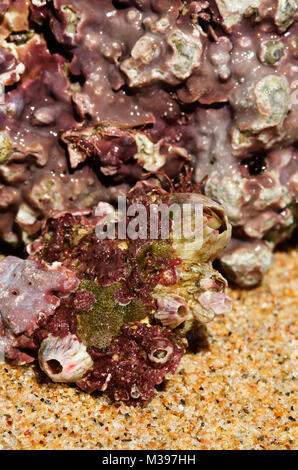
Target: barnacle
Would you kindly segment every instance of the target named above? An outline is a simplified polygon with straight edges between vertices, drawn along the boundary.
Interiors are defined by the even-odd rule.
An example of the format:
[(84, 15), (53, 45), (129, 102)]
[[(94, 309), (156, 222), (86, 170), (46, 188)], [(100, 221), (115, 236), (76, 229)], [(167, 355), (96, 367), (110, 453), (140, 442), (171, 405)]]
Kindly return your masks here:
[(252, 129), (253, 132), (265, 127), (277, 125), (278, 126), (282, 126), (283, 120), (289, 111), (290, 109), (290, 94), (288, 82), (286, 78), (273, 75), (269, 75), (263, 79), (257, 84), (255, 92), (256, 96), (256, 100), (259, 112), (262, 116), (259, 123), (253, 124)]
[(263, 43), (262, 44), (260, 48), (259, 55), (261, 60), (267, 63), (272, 65), (279, 61), (281, 59), (284, 54), (284, 48), (285, 50), (284, 44), (282, 40), (276, 40), (272, 41), (267, 41)]
[[(243, 189), (244, 181), (238, 174), (232, 175), (226, 175), (224, 176), (217, 174), (214, 172), (211, 177), (207, 181), (205, 189), (206, 195), (210, 198), (219, 202), (225, 209), (230, 222), (236, 225), (241, 221), (241, 207), (243, 196)], [(249, 198), (249, 195), (246, 197)]]
[(133, 157), (142, 163), (143, 163), (143, 168), (148, 171), (156, 171), (160, 169), (164, 166), (166, 159), (164, 155), (160, 154), (159, 149), (159, 143), (155, 144), (144, 134), (136, 133), (135, 137), (138, 149), (138, 152)]
[(79, 21), (79, 18), (77, 13), (74, 9), (67, 5), (62, 5), (61, 10), (64, 14), (67, 19), (67, 23), (65, 32), (71, 37), (75, 35), (77, 33), (77, 29)]
[(287, 77), (270, 74), (263, 78), (255, 84), (253, 96), (244, 98), (240, 106), (244, 106), (251, 109), (251, 114), (253, 117), (249, 123), (246, 116), (238, 128), (234, 128), (232, 132), (232, 148), (237, 152), (243, 149), (247, 149), (251, 147), (255, 141), (261, 142), (266, 146), (276, 138), (276, 133), (282, 133), (283, 124), (285, 119), (291, 108), (290, 95), (290, 89)]
[(177, 29), (171, 33), (168, 39), (169, 44), (173, 49), (174, 53), (173, 57), (169, 61), (169, 67), (172, 72), (178, 79), (183, 80), (190, 76), (195, 67), (199, 66), (202, 50), (200, 40), (200, 34), (194, 30), (193, 35), (189, 37), (181, 31)]
[[(128, 79), (128, 83), (130, 87), (139, 87), (158, 80), (175, 85), (189, 77), (194, 69), (199, 66), (202, 52), (202, 47), (200, 37), (200, 32), (194, 25), (190, 35), (176, 28), (171, 31), (165, 36), (162, 34), (159, 40), (151, 34), (142, 36), (135, 44), (131, 51), (131, 57), (122, 62), (120, 68), (126, 75)], [(172, 50), (172, 54), (167, 58), (167, 44)]]
[(230, 30), (233, 25), (240, 22), (246, 16), (253, 15), (257, 11), (259, 6), (260, 6), (261, 0), (216, 0), (216, 3), (221, 14), (223, 18), (225, 27)]
[(155, 318), (159, 321), (165, 326), (173, 329), (177, 327), (182, 323), (191, 318), (189, 308), (184, 298), (180, 296), (176, 295), (168, 295), (165, 293), (160, 292), (157, 296), (157, 311), (155, 314)]
[(286, 30), (293, 22), (298, 8), (296, 0), (278, 0), (278, 4), (276, 13), (275, 18), (276, 23), (280, 29), (282, 31)]
[(236, 24), (241, 22), (243, 18), (255, 15), (257, 22), (264, 17), (266, 19), (271, 18), (280, 31), (285, 31), (293, 23), (297, 9), (297, 2), (294, 0), (273, 0), (268, 7), (268, 2), (262, 0), (216, 0), (216, 3), (223, 18), (225, 27), (229, 31), (231, 31), (231, 27)]
[[(179, 228), (174, 226), (172, 234), (173, 240), (173, 246), (178, 256), (182, 258), (184, 261), (203, 262), (213, 261), (227, 244), (231, 236), (231, 227), (227, 217), (222, 207), (218, 204), (205, 196), (196, 193), (186, 194), (177, 193), (171, 196), (169, 202), (169, 206), (177, 204), (183, 208), (183, 204), (188, 204), (189, 210), (189, 215), (186, 213), (183, 222), (186, 226), (189, 225), (190, 233), (195, 230), (194, 223), (195, 216), (203, 223), (196, 230), (202, 234), (197, 233), (195, 237), (186, 238), (189, 234), (182, 233), (177, 236), (176, 230)], [(195, 212), (201, 210), (201, 214)]]
[(62, 338), (50, 335), (45, 339), (43, 340), (39, 348), (38, 357), (40, 368), (55, 382), (75, 382), (81, 379), (93, 366), (93, 362), (83, 343), (81, 343), (75, 335), (68, 335)]

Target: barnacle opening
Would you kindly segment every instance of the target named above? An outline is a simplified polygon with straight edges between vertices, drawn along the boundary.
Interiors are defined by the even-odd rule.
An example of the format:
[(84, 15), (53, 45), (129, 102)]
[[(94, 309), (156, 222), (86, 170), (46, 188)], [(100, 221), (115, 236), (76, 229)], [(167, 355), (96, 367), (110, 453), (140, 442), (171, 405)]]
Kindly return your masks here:
[(48, 366), (49, 372), (50, 372), (54, 375), (60, 374), (63, 371), (63, 367), (59, 361), (55, 359), (50, 359), (50, 360), (46, 362), (47, 366)]
[(186, 306), (181, 305), (181, 306), (178, 307), (178, 315), (182, 317), (183, 318), (187, 316), (188, 312), (188, 310)]
[(154, 358), (159, 359), (164, 359), (166, 357), (167, 353), (168, 352), (162, 349), (159, 350), (156, 350), (152, 355)]

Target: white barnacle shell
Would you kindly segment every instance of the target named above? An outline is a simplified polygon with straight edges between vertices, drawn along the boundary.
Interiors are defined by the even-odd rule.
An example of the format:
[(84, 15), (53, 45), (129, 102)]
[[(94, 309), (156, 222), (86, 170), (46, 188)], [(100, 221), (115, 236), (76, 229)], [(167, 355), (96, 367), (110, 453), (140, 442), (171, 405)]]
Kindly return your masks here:
[(185, 263), (181, 266), (177, 266), (178, 282), (174, 285), (164, 286), (160, 284), (155, 287), (152, 296), (157, 302), (157, 308), (154, 314), (154, 318), (162, 323), (166, 327), (173, 329), (180, 325), (186, 326), (192, 320), (202, 323), (210, 322), (215, 316), (230, 313), (232, 306), (232, 300), (227, 294), (227, 282), (223, 276), (212, 267), (211, 263), (202, 262), (189, 264)]
[(93, 362), (85, 347), (75, 335), (69, 334), (62, 338), (49, 335), (41, 344), (38, 355), (38, 358), (41, 369), (55, 382), (75, 382), (79, 380), (84, 376), (86, 372), (92, 368)]
[(206, 195), (211, 199), (216, 201), (223, 206), (230, 223), (234, 225), (239, 224), (243, 217), (242, 210), (243, 200), (245, 197), (245, 202), (249, 202), (247, 199), (251, 197), (250, 195), (246, 196), (244, 187), (245, 183), (245, 179), (236, 173), (232, 174), (222, 175), (217, 172), (213, 172), (208, 179), (205, 189)]
[(199, 31), (195, 29), (193, 30), (192, 34), (186, 34), (178, 29), (174, 29), (168, 37), (167, 42), (173, 51), (173, 55), (167, 64), (168, 67), (173, 76), (180, 80), (185, 80), (190, 76), (195, 68), (199, 66), (203, 50)]
[(259, 53), (258, 54), (261, 61), (266, 63), (272, 65), (276, 63), (281, 59), (284, 54), (285, 50), (285, 48), (284, 44), (282, 40), (269, 40), (271, 41), (266, 41), (262, 43), (259, 49)]

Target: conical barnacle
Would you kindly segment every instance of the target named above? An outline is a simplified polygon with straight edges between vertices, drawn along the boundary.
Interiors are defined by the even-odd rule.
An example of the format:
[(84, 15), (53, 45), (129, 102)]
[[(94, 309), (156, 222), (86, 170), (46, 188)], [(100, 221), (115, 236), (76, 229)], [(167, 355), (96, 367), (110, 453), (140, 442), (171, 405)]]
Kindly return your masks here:
[(69, 334), (63, 338), (50, 335), (42, 341), (38, 354), (38, 358), (41, 369), (55, 382), (75, 382), (83, 378), (83, 376), (93, 367), (93, 362), (90, 356), (87, 352), (86, 347), (75, 335)]
[(153, 317), (158, 320), (164, 325), (172, 329), (177, 327), (191, 317), (190, 311), (188, 306), (184, 298), (180, 296), (176, 295), (169, 295), (165, 294), (157, 297), (157, 311)]

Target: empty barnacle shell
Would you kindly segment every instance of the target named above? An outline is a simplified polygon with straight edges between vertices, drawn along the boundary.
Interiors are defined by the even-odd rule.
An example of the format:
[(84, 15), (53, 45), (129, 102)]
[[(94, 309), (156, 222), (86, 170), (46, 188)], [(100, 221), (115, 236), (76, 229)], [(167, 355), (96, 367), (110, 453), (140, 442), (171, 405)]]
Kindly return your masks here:
[(172, 343), (168, 339), (160, 337), (160, 338), (155, 339), (148, 354), (148, 357), (151, 362), (162, 365), (163, 364), (167, 363), (173, 355), (174, 353), (174, 347)]
[(75, 382), (81, 379), (93, 366), (93, 362), (85, 347), (75, 335), (69, 334), (62, 338), (49, 335), (41, 344), (38, 355), (38, 358), (41, 369), (55, 382)]

